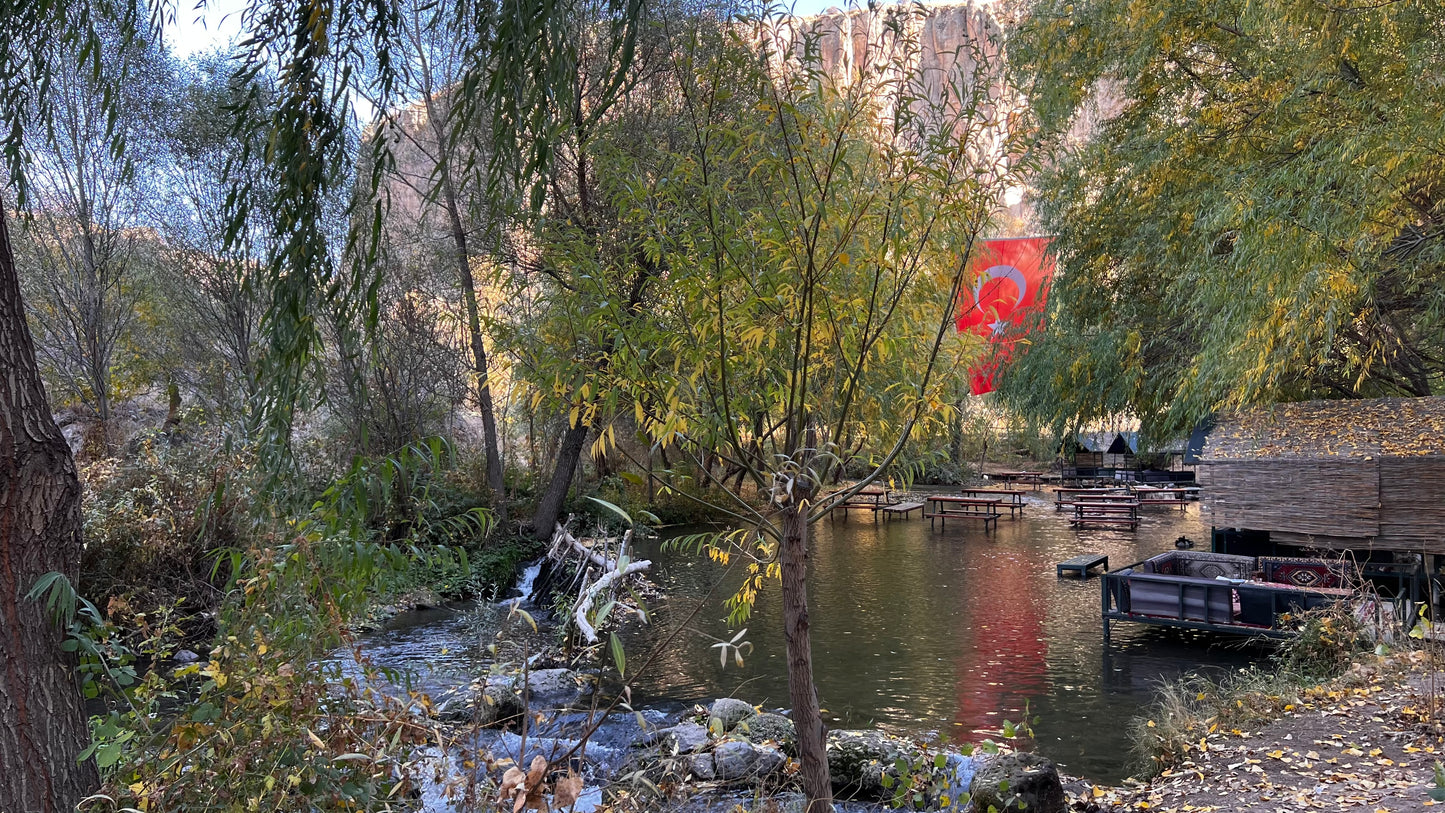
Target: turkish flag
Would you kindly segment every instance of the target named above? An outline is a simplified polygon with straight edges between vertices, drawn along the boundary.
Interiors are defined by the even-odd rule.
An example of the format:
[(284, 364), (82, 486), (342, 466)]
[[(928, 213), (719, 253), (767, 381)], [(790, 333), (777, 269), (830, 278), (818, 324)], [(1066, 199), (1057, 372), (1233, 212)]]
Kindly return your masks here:
[(993, 373), (1012, 356), (1013, 346), (1022, 335), (1019, 329), (1031, 313), (1045, 305), (1054, 267), (1053, 257), (1047, 251), (1050, 240), (1047, 236), (987, 240), (970, 264), (970, 276), (974, 282), (962, 292), (957, 327), (960, 332), (970, 332), (985, 339), (990, 344), (985, 354), (970, 372), (971, 394), (978, 395), (993, 391)]

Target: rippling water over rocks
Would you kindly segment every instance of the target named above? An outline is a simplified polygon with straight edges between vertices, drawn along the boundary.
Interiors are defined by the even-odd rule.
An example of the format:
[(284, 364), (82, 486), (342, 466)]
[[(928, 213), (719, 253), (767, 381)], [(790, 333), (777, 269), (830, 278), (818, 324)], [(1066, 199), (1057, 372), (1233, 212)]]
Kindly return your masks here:
[[(1002, 520), (994, 531), (952, 522), (946, 531), (931, 531), (926, 520), (873, 522), (861, 515), (819, 523), (814, 544), (810, 590), (816, 677), (830, 728), (883, 730), (912, 737), (935, 731), (957, 742), (996, 736), (1004, 720), (1034, 717), (1035, 749), (1075, 775), (1101, 782), (1114, 782), (1132, 772), (1126, 724), (1149, 700), (1157, 682), (1197, 668), (1227, 669), (1256, 660), (1264, 653), (1228, 637), (1117, 625), (1110, 646), (1104, 647), (1099, 618), (1099, 581), (1056, 578), (1055, 563), (1084, 552), (1106, 553), (1116, 569), (1172, 547), (1174, 538), (1185, 534), (1207, 545), (1208, 529), (1193, 506), (1186, 513), (1164, 507), (1146, 509), (1139, 531), (1073, 530), (1041, 491), (1018, 521)], [(780, 603), (775, 586), (763, 593), (746, 625), (753, 648), (743, 667), (720, 665), (713, 643), (732, 638), (722, 601), (742, 577), (704, 559), (643, 546), (637, 552), (657, 562), (650, 576), (667, 596), (654, 605), (654, 623), (647, 627), (630, 626), (625, 635), (630, 665), (656, 655), (655, 665), (634, 686), (633, 704), (657, 725), (670, 724), (692, 704), (735, 696), (771, 708), (788, 704)], [(361, 649), (377, 664), (410, 671), (412, 685), (436, 696), (486, 674), (493, 659), (484, 649), (507, 619), (505, 605), (481, 608), (448, 607), (405, 613), (362, 639)], [(638, 725), (632, 715), (621, 715), (589, 745), (585, 755), (610, 770)], [(687, 632), (665, 648), (659, 641), (711, 591), (712, 595)], [(516, 661), (544, 643), (517, 643), (524, 626), (513, 619), (505, 658)], [(576, 719), (558, 720), (559, 730), (534, 735), (561, 741), (577, 736)], [(487, 732), (497, 747), (517, 746), (503, 732)]]

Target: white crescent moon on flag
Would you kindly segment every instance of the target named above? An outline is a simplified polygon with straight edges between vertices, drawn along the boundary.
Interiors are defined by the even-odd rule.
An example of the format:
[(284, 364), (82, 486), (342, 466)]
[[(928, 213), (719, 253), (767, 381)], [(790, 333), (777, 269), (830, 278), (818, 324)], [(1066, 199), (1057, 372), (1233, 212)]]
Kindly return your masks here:
[[(1018, 291), (1018, 296), (1015, 302), (1015, 306), (1023, 302), (1028, 288), (1028, 282), (1023, 273), (1015, 267), (1007, 265), (994, 265), (985, 270), (978, 280), (973, 289), (975, 296), (974, 302), (981, 306), (980, 296), (982, 287), (991, 279), (1006, 279), (1014, 283)], [(994, 334), (1000, 333), (1005, 323), (1001, 318), (990, 325)]]

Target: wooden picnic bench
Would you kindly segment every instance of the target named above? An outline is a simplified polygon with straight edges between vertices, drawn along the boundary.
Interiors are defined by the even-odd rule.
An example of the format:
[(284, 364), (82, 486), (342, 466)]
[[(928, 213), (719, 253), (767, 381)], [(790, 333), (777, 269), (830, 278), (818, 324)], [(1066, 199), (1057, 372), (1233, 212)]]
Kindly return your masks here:
[[(845, 501), (833, 507), (830, 513), (830, 518), (834, 516), (837, 511), (842, 510), (846, 519), (848, 510), (867, 510), (873, 512), (874, 520), (877, 521), (877, 512), (886, 506), (888, 493), (886, 489), (872, 488), (866, 488), (859, 491)], [(824, 499), (830, 499), (839, 492), (827, 495)]]
[(922, 511), (925, 507), (923, 503), (919, 502), (901, 502), (889, 505), (886, 505), (879, 509), (885, 516), (887, 520), (900, 515), (906, 520), (910, 512), (917, 510)]
[(1178, 506), (1181, 511), (1187, 508), (1187, 496), (1191, 490), (1185, 488), (1155, 487), (1137, 487), (1134, 492), (1142, 505), (1163, 505)]
[(1017, 482), (1026, 483), (1032, 483), (1034, 492), (1040, 490), (1044, 474), (1043, 472), (1016, 471), (1007, 471), (1003, 472), (997, 472), (993, 476), (1000, 478), (1006, 483), (1013, 483)]
[(1074, 572), (1081, 578), (1086, 578), (1092, 568), (1102, 566), (1107, 572), (1108, 568), (1108, 558), (1107, 554), (1091, 553), (1086, 553), (1056, 564), (1056, 572), (1058, 577), (1063, 577), (1066, 572)]
[(925, 508), (923, 516), (930, 519), (930, 528), (937, 520), (945, 529), (947, 519), (982, 519), (986, 531), (991, 523), (996, 524), (1001, 515), (999, 512), (1000, 500), (979, 499), (947, 495), (930, 495), (927, 499), (928, 504)]
[(978, 499), (999, 499), (1001, 507), (1009, 510), (1011, 518), (1017, 512), (1021, 513), (1026, 505), (1024, 498), (1028, 492), (1022, 490), (975, 488), (964, 488), (959, 491), (962, 496)]
[(1117, 488), (1113, 487), (1094, 487), (1090, 488), (1056, 488), (1055, 502), (1056, 510), (1061, 510), (1065, 507), (1071, 507), (1078, 496), (1085, 495), (1110, 495), (1131, 496)]
[(1076, 526), (1104, 526), (1137, 528), (1139, 521), (1139, 505), (1137, 500), (1090, 499), (1088, 500), (1077, 500), (1073, 503), (1074, 515), (1069, 521)]

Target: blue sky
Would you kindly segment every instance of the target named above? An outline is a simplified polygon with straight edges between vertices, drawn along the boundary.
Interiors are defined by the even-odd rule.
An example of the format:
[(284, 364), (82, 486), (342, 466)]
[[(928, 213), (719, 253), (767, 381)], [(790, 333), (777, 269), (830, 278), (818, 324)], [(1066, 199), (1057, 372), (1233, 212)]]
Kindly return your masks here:
[(245, 0), (208, 0), (204, 13), (196, 10), (194, 0), (178, 0), (177, 4), (175, 24), (167, 27), (166, 38), (176, 55), (183, 58), (215, 46), (221, 46), (232, 40), (240, 31), (240, 12), (250, 4)]

